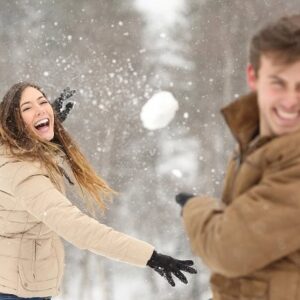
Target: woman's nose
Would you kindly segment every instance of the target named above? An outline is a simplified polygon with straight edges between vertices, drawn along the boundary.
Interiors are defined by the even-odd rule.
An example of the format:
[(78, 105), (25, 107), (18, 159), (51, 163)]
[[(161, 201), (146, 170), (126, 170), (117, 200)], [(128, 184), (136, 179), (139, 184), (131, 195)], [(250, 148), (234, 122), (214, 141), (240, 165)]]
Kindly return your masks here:
[(46, 111), (42, 108), (44, 107), (38, 106), (36, 109), (36, 115), (39, 116), (44, 114), (45, 112)]

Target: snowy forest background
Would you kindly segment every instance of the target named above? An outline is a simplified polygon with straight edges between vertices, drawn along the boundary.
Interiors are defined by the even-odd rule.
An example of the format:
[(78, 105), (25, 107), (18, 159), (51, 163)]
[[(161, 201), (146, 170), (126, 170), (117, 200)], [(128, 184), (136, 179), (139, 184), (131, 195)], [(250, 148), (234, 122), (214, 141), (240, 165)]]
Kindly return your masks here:
[[(249, 38), (265, 22), (286, 14), (300, 11), (300, 0), (89, 0), (85, 1), (33, 0), (22, 0), (10, 1), (0, 0), (0, 66), (1, 98), (13, 83), (23, 80), (35, 81), (44, 88), (49, 97), (53, 100), (67, 85), (77, 90), (75, 107), (65, 124), (97, 170), (119, 194), (111, 204), (108, 214), (104, 217), (98, 216), (99, 220), (119, 230), (152, 243), (158, 251), (183, 259), (192, 258), (196, 261), (198, 276), (188, 276), (189, 282), (187, 286), (180, 283), (174, 288), (152, 270), (138, 268), (109, 260), (84, 251), (80, 251), (66, 242), (66, 267), (62, 295), (55, 300), (133, 300), (137, 299), (178, 300), (208, 299), (210, 295), (208, 284), (209, 271), (192, 254), (182, 226), (179, 207), (174, 203), (174, 195), (181, 191), (220, 196), (224, 171), (233, 141), (219, 113), (220, 108), (247, 91), (245, 76)], [(179, 104), (179, 110), (170, 125), (160, 130), (151, 131), (144, 128), (140, 119), (141, 108), (152, 95), (161, 90), (172, 92)], [(75, 204), (85, 209), (79, 200), (71, 197)]]

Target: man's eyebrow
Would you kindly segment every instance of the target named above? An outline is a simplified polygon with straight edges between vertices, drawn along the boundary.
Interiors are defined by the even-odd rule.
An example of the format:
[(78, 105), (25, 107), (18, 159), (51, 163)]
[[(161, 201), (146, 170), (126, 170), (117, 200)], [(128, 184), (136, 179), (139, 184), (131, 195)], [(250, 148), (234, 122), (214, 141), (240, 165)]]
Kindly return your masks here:
[[(27, 101), (23, 103), (22, 102), (21, 107), (23, 106), (23, 105), (31, 103), (31, 101)], [(39, 100), (46, 97), (43, 96), (38, 97), (36, 100)]]
[(273, 79), (277, 79), (278, 80), (283, 81), (285, 80), (277, 75), (270, 75), (269, 77)]

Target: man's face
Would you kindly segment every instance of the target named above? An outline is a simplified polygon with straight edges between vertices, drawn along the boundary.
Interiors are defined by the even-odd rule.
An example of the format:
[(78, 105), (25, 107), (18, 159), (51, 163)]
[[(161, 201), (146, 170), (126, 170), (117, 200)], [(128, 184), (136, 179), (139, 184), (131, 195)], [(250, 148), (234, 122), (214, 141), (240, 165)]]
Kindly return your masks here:
[(300, 61), (289, 65), (278, 64), (272, 56), (268, 56), (262, 55), (260, 63), (260, 67), (256, 75), (252, 66), (248, 66), (247, 74), (248, 78), (248, 83), (251, 89), (257, 92), (260, 117), (260, 136), (273, 135), (280, 135), (300, 130)]

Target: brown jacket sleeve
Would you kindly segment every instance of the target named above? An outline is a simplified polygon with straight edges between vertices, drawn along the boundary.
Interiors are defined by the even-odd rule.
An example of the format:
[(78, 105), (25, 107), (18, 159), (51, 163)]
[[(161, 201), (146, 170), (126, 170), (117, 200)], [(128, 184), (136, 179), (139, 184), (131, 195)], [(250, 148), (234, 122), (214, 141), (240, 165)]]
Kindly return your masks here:
[(183, 211), (184, 224), (193, 249), (197, 255), (199, 255), (212, 271), (230, 277), (239, 277), (260, 269), (272, 262), (284, 257), (300, 248), (300, 162), (290, 164), (285, 169), (275, 168), (266, 172), (259, 183), (237, 198), (223, 210), (217, 209), (216, 200), (206, 197), (197, 197), (188, 201)]
[(42, 173), (39, 169), (34, 167), (29, 163), (25, 164), (15, 174), (12, 184), (12, 190), (15, 196), (20, 202), (24, 209), (33, 215), (62, 237), (80, 249), (86, 249), (98, 254), (106, 257), (142, 267), (146, 265), (153, 252), (154, 248), (152, 245), (119, 232), (98, 222), (94, 219), (84, 214), (76, 207), (61, 193), (57, 190), (50, 180), (47, 175)]

